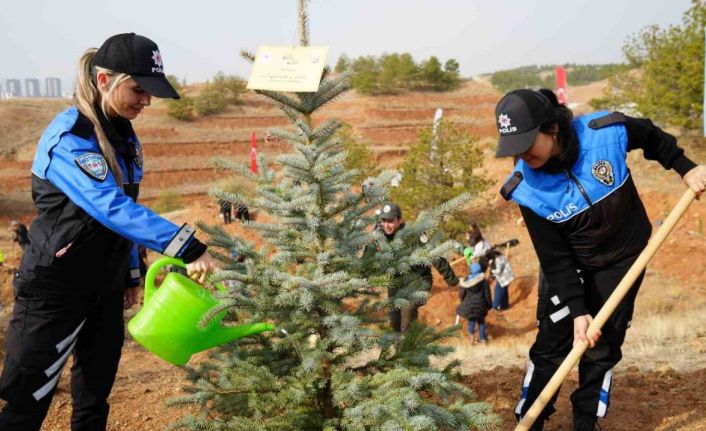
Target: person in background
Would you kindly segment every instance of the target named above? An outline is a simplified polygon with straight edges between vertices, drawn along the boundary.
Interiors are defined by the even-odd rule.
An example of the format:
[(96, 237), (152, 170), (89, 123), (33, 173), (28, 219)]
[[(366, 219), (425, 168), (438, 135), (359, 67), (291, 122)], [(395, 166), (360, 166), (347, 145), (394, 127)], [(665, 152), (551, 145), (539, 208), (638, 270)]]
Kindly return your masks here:
[(471, 230), (467, 232), (466, 237), (468, 244), (472, 249), (472, 260), (476, 261), (487, 254), (490, 251), (491, 247), (488, 241), (484, 239), (480, 229), (476, 223), (471, 224)]
[[(644, 275), (644, 270), (601, 330), (594, 334), (586, 334), (590, 323), (648, 243), (652, 227), (627, 165), (626, 157), (629, 151), (641, 149), (647, 159), (656, 160), (666, 169), (674, 169), (698, 196), (706, 190), (706, 165), (698, 166), (686, 156), (673, 137), (654, 125), (650, 120), (634, 118), (618, 112), (598, 112), (574, 118), (571, 110), (559, 102), (551, 90), (520, 89), (507, 93), (496, 106), (496, 121), (500, 137), (496, 157), (515, 157), (516, 166), (501, 190), (502, 197), (518, 204), (540, 263), (546, 281), (545, 292), (540, 292), (538, 332), (531, 349), (521, 397), (515, 411), (518, 420), (523, 417), (575, 343), (586, 343), (588, 348), (579, 365), (579, 388), (571, 395), (574, 431), (594, 430), (598, 418), (605, 416), (609, 407), (614, 367), (622, 357), (621, 347), (631, 322), (635, 299)], [(554, 411), (555, 394), (531, 429), (542, 430), (546, 420)]]
[(248, 207), (245, 204), (241, 203), (237, 205), (236, 214), (236, 218), (240, 220), (242, 222), (249, 221), (251, 220), (249, 211)]
[(108, 397), (115, 379), (124, 338), (123, 310), (135, 304), (140, 277), (137, 248), (139, 244), (165, 255), (183, 259), (191, 276), (202, 282), (218, 264), (207, 250), (207, 246), (196, 239), (194, 229), (186, 224), (179, 227), (136, 202), (143, 173), (142, 147), (130, 123), (151, 103), (152, 97), (179, 98), (163, 72), (163, 60), (158, 47), (151, 39), (132, 33), (110, 36), (99, 49), (88, 49), (80, 59), (73, 106), (56, 116), (40, 138), (32, 166), (32, 197), (39, 213), (29, 229), (30, 243), (14, 279), (15, 299), (13, 314), (6, 333), (6, 351), (0, 384), (0, 397), (7, 402), (0, 413), (0, 429), (4, 431), (35, 431), (40, 429), (69, 355), (73, 354), (71, 373), (72, 414), (71, 427), (72, 431), (102, 430), (106, 429), (109, 410)]
[(479, 335), (478, 341), (482, 343), (487, 343), (487, 336), (485, 319), (492, 304), (489, 284), (485, 274), (488, 262), (486, 258), (482, 257), (479, 261), (471, 264), (469, 276), (460, 282), (461, 287), (460, 292), (460, 303), (456, 309), (457, 316), (468, 319), (468, 331), (471, 342), (475, 344), (475, 326), (478, 325)]
[[(394, 275), (391, 285), (388, 289), (388, 298), (393, 298), (400, 291), (404, 289), (422, 289), (430, 293), (432, 286), (432, 273), (430, 267), (419, 265), (411, 268), (407, 273)], [(386, 243), (394, 240), (396, 234), (405, 227), (401, 209), (397, 204), (387, 203), (381, 209), (377, 211), (379, 224), (376, 228), (382, 230)], [(392, 309), (389, 313), (391, 327), (397, 332), (402, 333), (406, 332), (412, 322), (416, 320), (418, 315), (418, 308), (425, 304), (415, 304), (408, 308), (402, 309)], [(437, 269), (449, 286), (455, 287), (459, 286), (459, 281), (446, 259), (440, 258), (433, 262), (433, 266)], [(367, 246), (364, 251), (364, 257), (370, 257), (375, 251), (374, 246)], [(418, 240), (423, 244), (427, 241), (426, 237), (422, 237)]]
[(219, 204), (221, 215), (222, 213), (223, 220), (226, 225), (231, 223), (232, 217), (232, 206), (231, 202), (224, 200), (220, 200)]
[(495, 283), (492, 308), (499, 311), (509, 309), (509, 286), (514, 279), (514, 273), (507, 257), (501, 252), (494, 248), (487, 254), (490, 271), (495, 281)]

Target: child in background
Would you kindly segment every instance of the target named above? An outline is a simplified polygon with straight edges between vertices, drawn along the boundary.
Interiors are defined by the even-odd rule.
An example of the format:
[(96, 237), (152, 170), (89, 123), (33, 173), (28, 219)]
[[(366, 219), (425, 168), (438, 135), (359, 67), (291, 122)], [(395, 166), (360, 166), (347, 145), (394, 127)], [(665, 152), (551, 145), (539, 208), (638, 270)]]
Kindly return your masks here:
[(460, 282), (461, 287), (460, 296), (461, 301), (456, 310), (457, 315), (468, 319), (468, 330), (471, 341), (476, 342), (474, 337), (476, 322), (479, 327), (479, 340), (482, 344), (487, 342), (487, 337), (485, 321), (488, 311), (492, 305), (489, 284), (485, 277), (485, 272), (487, 268), (487, 259), (483, 257), (476, 263), (471, 263), (471, 272), (467, 278)]
[(490, 270), (492, 275), (495, 279), (495, 284), (492, 307), (496, 310), (505, 310), (509, 308), (509, 295), (508, 288), (510, 284), (514, 279), (514, 273), (510, 264), (506, 256), (496, 249), (492, 249), (488, 254)]

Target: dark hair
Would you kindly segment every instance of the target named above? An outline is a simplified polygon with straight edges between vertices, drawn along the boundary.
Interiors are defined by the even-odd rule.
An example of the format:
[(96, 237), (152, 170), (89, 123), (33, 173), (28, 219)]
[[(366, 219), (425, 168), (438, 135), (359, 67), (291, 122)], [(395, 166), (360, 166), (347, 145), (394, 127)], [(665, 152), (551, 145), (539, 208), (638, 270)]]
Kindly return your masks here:
[(539, 131), (546, 134), (551, 134), (555, 124), (558, 128), (557, 136), (559, 144), (562, 148), (562, 152), (559, 157), (559, 162), (573, 164), (578, 154), (578, 141), (572, 126), (573, 112), (564, 104), (559, 103), (555, 93), (551, 90), (543, 88), (537, 91), (550, 101), (554, 111), (554, 119), (541, 125)]
[(493, 247), (487, 252), (486, 256), (490, 257), (489, 258), (489, 259), (493, 259), (500, 255), (504, 255), (504, 253), (499, 250), (495, 247)]
[(479, 242), (484, 240), (484, 239), (480, 230), (477, 224), (475, 223), (471, 224), (472, 229), (469, 233), (470, 237), (469, 242), (471, 246), (473, 246)]

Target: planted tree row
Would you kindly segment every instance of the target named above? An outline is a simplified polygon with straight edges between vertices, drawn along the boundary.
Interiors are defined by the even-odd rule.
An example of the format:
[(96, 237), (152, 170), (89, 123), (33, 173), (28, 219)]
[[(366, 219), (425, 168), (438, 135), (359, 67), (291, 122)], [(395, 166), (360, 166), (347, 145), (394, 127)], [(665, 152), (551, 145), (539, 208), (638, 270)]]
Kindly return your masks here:
[(459, 71), (459, 63), (454, 59), (449, 59), (442, 65), (439, 59), (433, 55), (417, 64), (410, 53), (393, 53), (380, 56), (363, 56), (356, 59), (350, 59), (344, 54), (339, 58), (334, 70), (339, 73), (351, 72), (351, 86), (358, 91), (367, 94), (392, 94), (408, 90), (433, 91), (448, 91), (457, 88), (461, 82)]
[[(506, 92), (518, 88), (555, 88), (555, 79), (554, 70), (557, 65), (531, 65), (493, 73), (491, 77), (491, 83), (502, 92)], [(609, 78), (627, 67), (620, 64), (588, 65), (566, 64), (562, 66), (567, 70), (570, 85), (583, 85)]]
[(180, 83), (176, 77), (172, 75), (168, 76), (169, 81), (180, 94), (180, 99), (168, 101), (167, 115), (178, 120), (187, 121), (193, 120), (197, 116), (201, 117), (205, 116), (214, 115), (224, 111), (228, 105), (236, 105), (240, 103), (240, 99), (246, 88), (246, 82), (237, 77), (219, 72), (203, 86), (197, 94), (193, 96), (185, 91), (184, 86)]

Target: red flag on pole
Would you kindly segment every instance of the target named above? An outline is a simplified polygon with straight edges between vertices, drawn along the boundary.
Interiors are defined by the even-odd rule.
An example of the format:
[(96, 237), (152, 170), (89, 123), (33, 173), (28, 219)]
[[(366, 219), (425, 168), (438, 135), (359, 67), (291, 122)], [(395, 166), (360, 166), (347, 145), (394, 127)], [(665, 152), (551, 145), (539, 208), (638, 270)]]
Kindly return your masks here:
[(251, 170), (254, 174), (258, 174), (257, 161), (256, 137), (256, 132), (254, 131), (252, 132), (251, 145)]
[(568, 100), (567, 91), (567, 78), (566, 71), (563, 66), (559, 66), (555, 68), (556, 80), (556, 92), (559, 103), (566, 104)]

